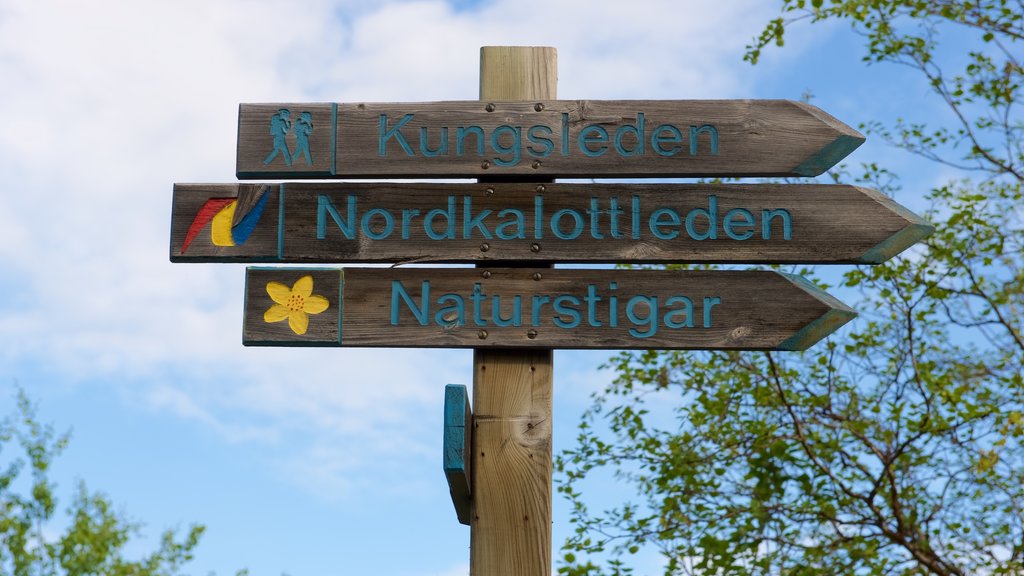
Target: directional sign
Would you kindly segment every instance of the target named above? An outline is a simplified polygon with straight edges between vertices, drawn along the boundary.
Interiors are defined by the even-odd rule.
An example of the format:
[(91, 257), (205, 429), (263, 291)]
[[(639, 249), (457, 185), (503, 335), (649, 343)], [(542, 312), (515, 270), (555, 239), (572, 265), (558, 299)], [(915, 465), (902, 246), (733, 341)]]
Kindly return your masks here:
[(932, 232), (930, 224), (876, 191), (845, 185), (571, 184), (288, 183), (271, 185), (237, 184), (175, 185), (170, 256), (172, 261), (323, 262), (476, 262), (501, 260), (610, 263), (621, 262), (671, 263), (676, 262), (882, 263)]
[(443, 467), (459, 522), (470, 526), (471, 496), (471, 475), (470, 471), (471, 455), (472, 415), (471, 402), (465, 385), (449, 384), (445, 386), (444, 409), (443, 458)]
[(865, 141), (861, 134), (812, 105), (786, 100), (709, 100), (625, 101), (560, 100), (529, 102), (458, 101), (421, 103), (298, 104), (244, 104), (240, 106), (236, 175), (242, 179), (366, 177), (399, 178), (419, 177), (544, 178), (564, 177), (723, 176), (816, 176), (832, 166)]
[(799, 277), (770, 271), (713, 271), (438, 268), (364, 268), (336, 269), (248, 268), (242, 342), (247, 345), (482, 348), (505, 347), (620, 349), (758, 349), (803, 350), (856, 316), (855, 311)]

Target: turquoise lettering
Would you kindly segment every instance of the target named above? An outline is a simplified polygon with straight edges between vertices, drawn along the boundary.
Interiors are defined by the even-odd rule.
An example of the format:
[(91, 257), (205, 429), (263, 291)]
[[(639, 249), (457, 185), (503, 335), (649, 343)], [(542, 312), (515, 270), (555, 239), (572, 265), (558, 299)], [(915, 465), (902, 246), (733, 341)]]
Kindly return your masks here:
[(448, 127), (442, 126), (440, 129), (440, 141), (436, 149), (430, 149), (428, 143), (428, 132), (427, 127), (420, 127), (420, 139), (419, 144), (420, 150), (424, 157), (435, 157), (443, 155), (447, 156), (449, 151), (448, 134)]
[[(620, 155), (624, 157), (642, 156), (645, 155), (645, 145), (646, 139), (644, 138), (645, 126), (645, 118), (644, 113), (639, 112), (635, 124), (624, 124), (616, 130), (614, 141), (615, 150)], [(626, 149), (622, 142), (627, 135), (632, 135), (636, 141), (632, 150)]]
[(587, 293), (584, 299), (587, 305), (587, 320), (589, 325), (595, 327), (600, 327), (602, 326), (601, 322), (597, 319), (596, 308), (597, 303), (601, 301), (601, 297), (597, 295), (596, 286), (593, 284), (587, 284)]
[[(717, 239), (717, 196), (711, 195), (708, 200), (710, 205), (708, 209), (699, 208), (691, 210), (687, 215), (685, 222), (685, 228), (688, 234), (692, 239), (697, 240)], [(700, 215), (708, 220), (707, 232), (702, 233), (697, 232), (695, 225), (696, 220)]]
[[(564, 240), (573, 240), (577, 238), (582, 234), (584, 227), (584, 218), (578, 211), (571, 209), (563, 209), (554, 213), (550, 225), (552, 231), (557, 238)], [(569, 216), (574, 220), (572, 232), (568, 234), (563, 233), (561, 229), (561, 221), (564, 216)]]
[(721, 304), (721, 297), (704, 297), (703, 302), (703, 328), (711, 328), (713, 324), (712, 315), (712, 308), (716, 305)]
[(427, 325), (429, 321), (429, 305), (430, 281), (423, 281), (421, 285), (421, 304), (417, 305), (413, 298), (408, 292), (400, 280), (392, 280), (391, 307), (391, 325), (396, 326), (399, 324), (399, 320), (400, 300), (405, 302), (406, 306), (420, 325), (423, 326)]
[(412, 219), (420, 214), (420, 209), (402, 209), (402, 221), (401, 236), (403, 240), (409, 240), (411, 233), (411, 225)]
[(503, 209), (498, 214), (498, 218), (503, 218), (510, 217), (509, 219), (501, 222), (495, 227), (495, 235), (501, 240), (525, 239), (526, 235), (525, 230), (525, 215), (521, 210), (515, 209)]
[(719, 138), (717, 129), (713, 125), (705, 124), (699, 127), (695, 126), (690, 126), (689, 131), (689, 154), (694, 157), (698, 152), (698, 134), (705, 133), (709, 134), (710, 140), (711, 155), (718, 155), (718, 144)]
[(550, 296), (546, 295), (533, 295), (531, 301), (531, 325), (535, 327), (540, 325), (540, 315), (543, 304), (548, 304), (551, 300)]
[(405, 114), (392, 128), (388, 129), (388, 117), (385, 113), (379, 116), (379, 141), (378, 156), (387, 156), (387, 141), (394, 138), (408, 156), (415, 156), (413, 150), (401, 132), (402, 127), (414, 118), (414, 114)]
[[(679, 303), (680, 307), (667, 311), (664, 317), (664, 325), (669, 328), (693, 328), (693, 303), (690, 298), (683, 296), (673, 296), (665, 300), (666, 307)], [(677, 316), (681, 317), (680, 320), (673, 320)]]
[[(385, 209), (379, 208), (375, 208), (366, 212), (361, 219), (361, 226), (363, 234), (368, 238), (374, 240), (381, 240), (387, 238), (393, 232), (394, 224), (394, 218), (390, 212)], [(375, 232), (370, 224), (372, 219), (379, 214), (383, 219), (384, 225), (380, 231)]]
[(473, 319), (476, 326), (487, 326), (487, 321), (482, 316), (482, 302), (485, 297), (480, 283), (475, 283), (470, 298), (473, 304)]
[[(579, 135), (578, 147), (583, 154), (589, 157), (598, 157), (604, 154), (608, 150), (609, 135), (607, 131), (603, 126), (592, 124), (583, 128)], [(590, 144), (595, 144), (599, 145), (596, 150), (591, 148)], [(596, 136), (590, 137), (587, 134), (591, 132), (596, 132)]]
[[(553, 153), (554, 149), (554, 141), (549, 136), (553, 134), (552, 130), (549, 126), (543, 125), (533, 125), (527, 131), (527, 140), (533, 144), (540, 144), (544, 147), (539, 151), (532, 145), (527, 147), (528, 152), (535, 157), (546, 157)], [(548, 135), (546, 136), (536, 134), (542, 130)]]
[[(515, 166), (521, 161), (521, 128), (507, 125), (502, 125), (495, 128), (491, 137), (491, 144), (493, 149), (499, 154), (513, 154), (511, 159), (494, 158), (495, 164), (501, 166)], [(513, 139), (513, 144), (510, 146), (501, 145), (501, 136), (504, 134), (511, 134)]]
[(772, 210), (764, 209), (762, 212), (762, 231), (764, 240), (771, 239), (772, 233), (772, 220), (777, 217), (782, 219), (783, 233), (783, 240), (792, 240), (792, 221), (790, 212), (785, 209), (778, 209)]
[(330, 215), (332, 219), (345, 237), (349, 240), (355, 239), (356, 229), (356, 198), (353, 194), (348, 196), (348, 204), (347, 221), (342, 218), (329, 197), (324, 194), (318, 194), (317, 219), (317, 239), (322, 240), (326, 239), (327, 215)]
[[(560, 295), (555, 297), (552, 303), (553, 310), (559, 316), (553, 318), (553, 322), (557, 327), (564, 328), (574, 328), (578, 327), (582, 319), (581, 315), (578, 308), (581, 303), (578, 297), (570, 295)], [(571, 319), (567, 320), (561, 317), (567, 317)]]
[[(656, 334), (658, 327), (658, 298), (641, 295), (637, 295), (628, 300), (626, 306), (626, 315), (630, 322), (639, 327), (646, 325), (648, 330), (642, 332), (636, 328), (630, 328), (628, 331), (632, 336), (640, 338), (646, 338)], [(636, 312), (638, 307), (646, 310), (646, 315), (641, 315)]]
[[(749, 210), (738, 208), (727, 211), (723, 223), (723, 229), (728, 237), (734, 240), (747, 240), (753, 236), (752, 230), (754, 223), (754, 216)], [(736, 230), (736, 228), (748, 228), (745, 230)]]
[(681, 132), (676, 126), (669, 124), (662, 124), (654, 129), (651, 136), (651, 145), (656, 154), (660, 156), (672, 156), (678, 153), (682, 149), (681, 146), (673, 146), (667, 149), (661, 146), (666, 143), (673, 144), (677, 144), (683, 142), (683, 137)]
[(512, 296), (512, 315), (507, 318), (502, 317), (500, 309), (501, 307), (501, 295), (496, 295), (492, 296), (492, 318), (494, 325), (504, 327), (515, 326), (517, 327), (521, 325), (522, 317), (522, 296), (517, 294)]
[[(465, 324), (465, 299), (460, 295), (452, 293), (445, 293), (436, 300), (439, 308), (435, 314), (435, 323), (439, 326), (461, 326)], [(441, 306), (447, 302), (451, 302), (451, 306)]]
[(587, 211), (587, 213), (590, 217), (590, 229), (591, 237), (595, 239), (604, 239), (605, 237), (600, 230), (599, 218), (601, 211), (599, 208), (599, 199), (593, 196), (590, 200), (590, 207)]
[(464, 144), (467, 135), (471, 134), (475, 136), (477, 155), (482, 157), (485, 153), (485, 135), (483, 129), (479, 126), (473, 126), (465, 127), (458, 127), (456, 133), (456, 155), (460, 157), (464, 155)]
[[(455, 215), (456, 211), (455, 202), (455, 197), (449, 195), (447, 211), (440, 209), (431, 209), (424, 217), (424, 230), (428, 237), (433, 240), (439, 240), (448, 239), (453, 240), (456, 238), (455, 231)], [(434, 218), (445, 218), (446, 224), (443, 233), (437, 232), (434, 225)]]
[(482, 237), (486, 239), (492, 239), (492, 234), (484, 224), (483, 220), (493, 212), (489, 209), (485, 209), (474, 218), (472, 214), (472, 198), (469, 196), (465, 196), (463, 210), (463, 239), (471, 239), (474, 227), (480, 232)]
[[(678, 237), (679, 233), (677, 229), (672, 229), (668, 231), (662, 231), (661, 226), (669, 226), (678, 227), (681, 223), (680, 215), (674, 209), (668, 208), (659, 208), (652, 213), (649, 220), (649, 226), (650, 230), (655, 237), (662, 240), (670, 240)], [(667, 217), (667, 221), (663, 221), (663, 217)]]

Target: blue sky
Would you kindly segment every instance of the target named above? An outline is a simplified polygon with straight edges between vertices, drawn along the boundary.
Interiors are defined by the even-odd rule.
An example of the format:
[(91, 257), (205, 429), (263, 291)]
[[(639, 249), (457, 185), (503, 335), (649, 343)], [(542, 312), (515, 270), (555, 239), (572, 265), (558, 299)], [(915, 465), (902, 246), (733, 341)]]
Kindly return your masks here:
[[(199, 521), (209, 527), (190, 574), (230, 574), (245, 566), (255, 575), (457, 576), (468, 573), (469, 529), (457, 523), (441, 468), (441, 421), (444, 384), (470, 382), (470, 351), (243, 348), (241, 342), (244, 266), (227, 264), (169, 264), (170, 191), (174, 182), (233, 182), (237, 108), (239, 102), (421, 101), (477, 98), (480, 45), (543, 45), (558, 48), (560, 99), (664, 99), (791, 98), (812, 92), (815, 104), (849, 124), (935, 113), (926, 88), (899, 68), (863, 65), (860, 42), (843, 26), (796, 27), (783, 50), (769, 50), (756, 68), (742, 61), (743, 49), (778, 8), (766, 0), (599, 0), (387, 1), (179, 0), (0, 0), (0, 165), (5, 181), (0, 208), (0, 413), (10, 412), (18, 385), (41, 403), (41, 418), (73, 431), (72, 444), (53, 472), (66, 496), (78, 478), (111, 496), (129, 516), (148, 524), (137, 550), (148, 548), (163, 529)], [(612, 352), (559, 352), (555, 356), (555, 450), (568, 447), (589, 394), (612, 378), (598, 367)], [(848, 159), (852, 163), (879, 161), (905, 177), (901, 203), (919, 211), (923, 193), (946, 175), (920, 172), (913, 161), (871, 140)], [(556, 495), (554, 524), (555, 550), (571, 527)], [(646, 559), (639, 573), (656, 571), (657, 559)]]

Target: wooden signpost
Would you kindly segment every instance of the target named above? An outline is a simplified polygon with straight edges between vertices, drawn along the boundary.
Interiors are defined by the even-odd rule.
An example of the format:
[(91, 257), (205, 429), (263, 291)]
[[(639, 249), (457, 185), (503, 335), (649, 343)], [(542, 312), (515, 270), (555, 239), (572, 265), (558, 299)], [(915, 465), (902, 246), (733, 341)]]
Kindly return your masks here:
[[(770, 271), (579, 270), (514, 268), (352, 268), (340, 269), (248, 268), (247, 273), (243, 341), (245, 345), (391, 347), (598, 349), (726, 349), (803, 350), (854, 317), (855, 312), (802, 278)], [(303, 329), (296, 329), (295, 318), (300, 318)]]
[[(323, 262), (449, 263), (512, 260), (541, 262), (646, 263), (742, 262), (755, 263), (881, 263), (927, 236), (933, 228), (923, 220), (875, 190), (843, 185), (727, 184), (541, 184), (519, 183), (463, 184), (413, 183), (283, 183), (279, 184), (175, 185), (172, 215), (171, 260), (304, 263)], [(233, 213), (217, 222), (210, 206)]]
[(812, 105), (783, 100), (683, 101), (627, 101), (557, 100), (554, 48), (483, 47), (479, 101), (373, 104), (241, 104), (236, 169), (239, 179), (299, 179), (448, 177), (479, 178), (478, 184), (306, 182), (174, 185), (170, 257), (175, 262), (333, 263), (476, 263), (478, 268), (249, 268), (246, 273), (243, 344), (267, 346), (473, 347), (473, 405), (468, 404), (466, 387), (446, 388), (444, 466), (459, 521), (471, 525), (470, 573), (474, 576), (551, 576), (551, 493), (552, 349), (560, 348), (742, 350), (804, 350), (854, 317), (856, 312), (800, 277), (769, 271), (707, 271), (552, 269), (552, 263), (882, 263), (933, 232), (930, 224), (876, 191), (852, 186), (809, 184), (555, 184), (554, 177), (813, 176), (824, 172), (863, 142), (862, 135)]
[(381, 178), (442, 177), (519, 178), (685, 176), (817, 176), (833, 165), (865, 141), (861, 134), (810, 104), (785, 100), (562, 101), (539, 98), (524, 102), (490, 98), (479, 101), (411, 103), (296, 104), (241, 104), (236, 173), (242, 179), (370, 177)]

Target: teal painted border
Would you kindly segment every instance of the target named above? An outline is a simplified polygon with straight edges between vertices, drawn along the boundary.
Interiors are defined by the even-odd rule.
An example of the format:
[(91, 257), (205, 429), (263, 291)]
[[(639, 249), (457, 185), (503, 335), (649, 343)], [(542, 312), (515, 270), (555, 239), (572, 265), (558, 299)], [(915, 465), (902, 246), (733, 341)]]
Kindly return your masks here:
[(865, 252), (858, 261), (868, 264), (880, 264), (890, 259), (933, 233), (935, 229), (933, 225), (885, 195), (875, 190), (858, 187), (861, 192), (870, 197), (883, 206), (908, 221), (908, 226)]
[(338, 342), (339, 347), (343, 345), (342, 338), (344, 303), (344, 288), (345, 282), (344, 273), (344, 269), (338, 269), (339, 277), (339, 287), (337, 304), (338, 308), (338, 324), (337, 326)]
[(468, 401), (467, 389), (466, 385), (449, 384), (445, 386), (444, 409), (443, 467), (446, 474), (452, 472), (464, 472), (466, 468), (464, 458), (466, 415), (466, 405)]
[(285, 184), (281, 183), (279, 186), (279, 194), (278, 198), (279, 206), (277, 244), (277, 252), (278, 260), (283, 261), (284, 259), (284, 246), (285, 214)]
[(837, 138), (801, 163), (792, 170), (794, 174), (810, 177), (820, 175), (843, 159), (864, 142), (866, 138), (840, 134)]
[(472, 426), (472, 416), (466, 385), (449, 384), (445, 386), (443, 444), (443, 467), (455, 511), (460, 524), (470, 525), (471, 490), (467, 471), (468, 467), (465, 458), (467, 452), (467, 441), (469, 436), (466, 432), (468, 426)]
[(330, 171), (331, 175), (337, 175), (337, 137), (338, 115), (338, 104), (333, 102), (332, 107), (331, 136), (330, 141), (331, 164)]
[[(245, 341), (243, 332), (243, 346), (258, 347), (266, 346), (288, 348), (294, 347), (327, 348), (341, 346), (341, 337), (342, 297), (344, 281), (344, 269), (325, 267), (294, 267), (266, 266), (246, 266), (247, 273), (244, 288), (243, 311), (248, 310), (249, 280), (248, 271), (265, 271), (314, 272), (337, 272), (339, 277), (338, 326), (338, 345), (328, 341), (311, 342), (301, 341)], [(243, 317), (243, 327), (247, 318)]]
[(779, 273), (792, 283), (817, 299), (828, 305), (831, 309), (776, 347), (780, 350), (793, 351), (803, 351), (834, 332), (839, 328), (857, 316), (857, 312), (801, 276), (784, 273)]
[(912, 224), (869, 250), (860, 257), (859, 261), (866, 264), (879, 264), (884, 263), (933, 233), (935, 229), (931, 224)]

